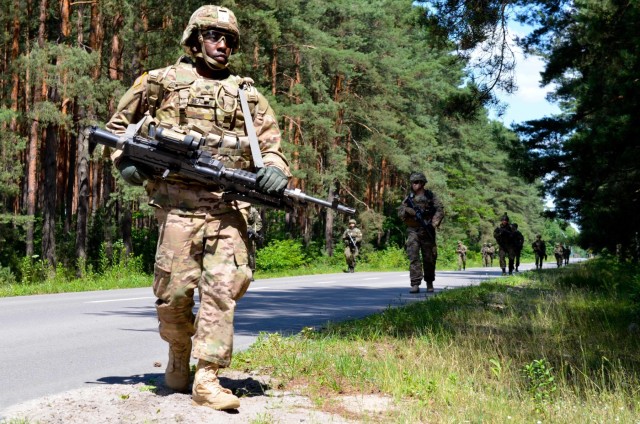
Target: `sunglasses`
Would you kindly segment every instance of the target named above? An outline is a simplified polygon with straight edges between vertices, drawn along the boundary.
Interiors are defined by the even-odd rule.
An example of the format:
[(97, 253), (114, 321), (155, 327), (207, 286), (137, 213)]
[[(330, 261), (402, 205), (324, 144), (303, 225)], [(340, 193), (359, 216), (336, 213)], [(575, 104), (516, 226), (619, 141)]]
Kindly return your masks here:
[(235, 49), (238, 47), (238, 39), (235, 35), (228, 32), (224, 32), (216, 30), (211, 29), (200, 32), (204, 40), (214, 43), (219, 43), (224, 39), (226, 46)]

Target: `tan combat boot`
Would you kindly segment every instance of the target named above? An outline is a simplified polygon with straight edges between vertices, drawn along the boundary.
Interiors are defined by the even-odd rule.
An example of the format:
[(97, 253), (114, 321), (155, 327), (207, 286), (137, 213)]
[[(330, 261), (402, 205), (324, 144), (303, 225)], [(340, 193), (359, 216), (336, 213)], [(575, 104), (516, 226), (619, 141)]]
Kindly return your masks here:
[(196, 405), (205, 406), (218, 410), (238, 409), (240, 405), (239, 399), (228, 389), (223, 388), (220, 384), (217, 376), (218, 368), (216, 364), (199, 359), (197, 367), (192, 390), (192, 404)]
[(190, 373), (191, 342), (189, 341), (188, 345), (170, 344), (169, 351), (169, 359), (165, 373), (165, 385), (171, 389), (180, 392), (188, 392), (189, 387)]

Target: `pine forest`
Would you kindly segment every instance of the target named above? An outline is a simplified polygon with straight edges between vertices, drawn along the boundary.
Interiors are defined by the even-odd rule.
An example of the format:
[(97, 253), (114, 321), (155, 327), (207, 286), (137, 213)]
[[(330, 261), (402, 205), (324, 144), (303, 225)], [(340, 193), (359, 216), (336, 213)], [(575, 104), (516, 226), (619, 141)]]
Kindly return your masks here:
[[(403, 245), (405, 233), (395, 210), (409, 189), (409, 175), (413, 170), (427, 174), (428, 185), (443, 201), (446, 216), (437, 238), (443, 249), (452, 249), (458, 239), (477, 252), (483, 243), (489, 241), (502, 213), (508, 213), (530, 244), (537, 233), (556, 239), (572, 233), (568, 221), (577, 223), (582, 233), (571, 241), (594, 250), (637, 247), (638, 232), (639, 158), (638, 3), (633, 1), (493, 1), (325, 0), (227, 0), (218, 3), (235, 11), (240, 27), (240, 47), (230, 59), (233, 74), (251, 77), (275, 110), (294, 177), (290, 185), (323, 200), (335, 195), (354, 208), (368, 249), (377, 250)], [(101, 149), (90, 149), (85, 130), (90, 125), (104, 127), (124, 93), (142, 73), (175, 63), (184, 52), (179, 41), (192, 12), (205, 3), (200, 1), (118, 0), (2, 0), (0, 8), (0, 267), (16, 270), (23, 258), (42, 258), (54, 269), (61, 267), (81, 273), (86, 264), (99, 260), (99, 251), (112, 252), (117, 243), (128, 253), (153, 258), (157, 228), (142, 188), (126, 185)], [(495, 95), (497, 88), (517, 93), (510, 56), (500, 46), (498, 37), (506, 19), (517, 19), (539, 29), (519, 43), (532, 54), (542, 54), (547, 64), (542, 81), (555, 84), (555, 99), (563, 108), (563, 114), (509, 128), (489, 117), (489, 108), (499, 108)], [(295, 239), (332, 255), (349, 217), (311, 205), (290, 211), (263, 210), (266, 240)], [(482, 64), (475, 63), (469, 51), (490, 45), (494, 51)], [(554, 197), (557, 208), (546, 211), (547, 195)]]

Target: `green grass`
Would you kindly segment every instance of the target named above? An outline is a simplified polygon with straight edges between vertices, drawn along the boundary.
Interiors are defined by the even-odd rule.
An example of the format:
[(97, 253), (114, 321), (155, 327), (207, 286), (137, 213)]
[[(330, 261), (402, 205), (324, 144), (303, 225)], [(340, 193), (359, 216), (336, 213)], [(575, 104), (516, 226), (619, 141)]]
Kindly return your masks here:
[[(0, 273), (0, 297), (21, 296), (29, 295), (147, 287), (152, 287), (153, 276), (142, 272), (140, 258), (119, 258), (112, 264), (105, 258), (101, 266), (102, 272), (85, 271), (86, 276), (78, 279), (72, 271), (59, 267), (54, 272), (48, 269), (44, 261), (33, 260), (25, 258), (23, 266), (23, 282), (15, 282), (15, 278), (11, 273), (4, 274)], [(267, 271), (260, 269), (260, 256), (258, 256), (258, 269), (254, 278), (263, 279), (317, 274), (340, 273), (347, 269), (342, 250), (336, 250), (333, 257), (321, 256), (307, 262), (311, 264), (294, 267), (276, 267)], [(365, 252), (356, 266), (356, 272), (377, 271), (408, 271), (408, 262), (404, 250), (397, 248), (390, 248), (384, 251)], [(438, 270), (448, 270), (455, 269), (457, 265), (443, 260), (438, 261)], [(286, 255), (286, 251), (271, 252), (270, 257)], [(481, 266), (478, 261), (468, 261), (468, 267)], [(273, 258), (268, 263), (276, 262)], [(9, 270), (0, 268), (5, 273)]]
[(386, 415), (356, 416), (362, 422), (432, 423), (465, 422), (501, 423), (506, 422), (567, 422), (640, 423), (640, 274), (638, 268), (609, 261), (591, 261), (585, 264), (538, 273), (532, 272), (478, 286), (448, 291), (424, 301), (401, 308), (393, 308), (360, 320), (331, 324), (321, 330), (307, 329), (296, 336), (264, 335), (250, 349), (235, 356), (232, 367), (269, 374), (275, 379), (274, 386), (311, 396), (320, 407), (335, 404), (335, 399), (344, 394), (377, 394), (392, 397), (397, 407)]

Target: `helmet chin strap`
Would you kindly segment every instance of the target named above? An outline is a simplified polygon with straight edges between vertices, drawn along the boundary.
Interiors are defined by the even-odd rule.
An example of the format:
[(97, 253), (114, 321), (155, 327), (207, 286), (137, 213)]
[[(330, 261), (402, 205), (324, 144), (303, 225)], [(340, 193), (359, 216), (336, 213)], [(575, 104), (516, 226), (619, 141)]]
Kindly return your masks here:
[[(204, 40), (201, 34), (198, 35), (198, 40), (200, 44), (200, 51), (196, 52), (194, 56), (202, 59), (208, 68), (212, 70), (217, 71), (225, 69), (228, 67), (229, 63), (228, 60), (226, 64), (222, 64), (216, 61), (212, 58), (207, 55), (206, 50), (204, 44)], [(233, 50), (231, 50), (231, 54)]]

